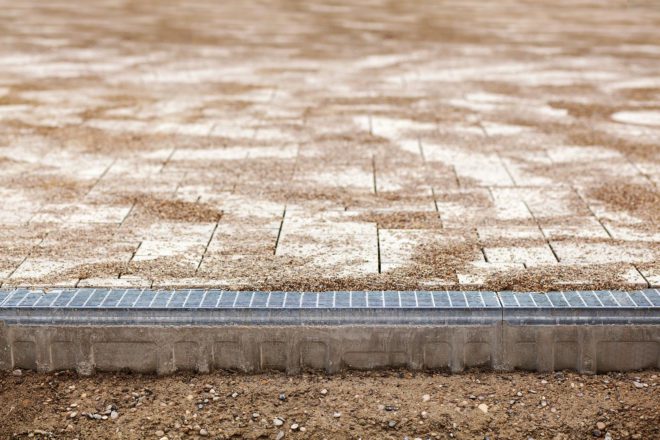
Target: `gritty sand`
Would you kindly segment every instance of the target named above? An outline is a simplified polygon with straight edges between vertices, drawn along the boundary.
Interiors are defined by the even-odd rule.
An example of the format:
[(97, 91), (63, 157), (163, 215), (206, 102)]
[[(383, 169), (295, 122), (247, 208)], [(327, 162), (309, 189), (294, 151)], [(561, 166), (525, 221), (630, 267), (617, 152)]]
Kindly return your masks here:
[(0, 23), (4, 37), (0, 59), (0, 286), (205, 287), (240, 289), (497, 289), (641, 288), (659, 286), (660, 72), (660, 10), (650, 1), (586, 1), (414, 2), (251, 2), (174, 1), (123, 4), (96, 0), (58, 3), (0, 1)]
[[(586, 376), (565, 372), (550, 374), (469, 372), (464, 374), (420, 373), (384, 371), (366, 373), (356, 372), (327, 376), (310, 373), (291, 377), (276, 372), (251, 376), (222, 373), (160, 377), (118, 374), (100, 374), (90, 378), (79, 377), (72, 373), (41, 375), (27, 372), (18, 377), (8, 373), (0, 374), (0, 400), (6, 403), (0, 407), (0, 438), (156, 439), (162, 438), (273, 439), (282, 431), (284, 438), (333, 439), (414, 439), (547, 439), (558, 440), (604, 438), (608, 432), (612, 439), (651, 439), (660, 437), (660, 417), (657, 410), (660, 388), (658, 372), (648, 372)], [(279, 427), (273, 423), (277, 417), (283, 422)], [(203, 428), (208, 436), (199, 436)]]

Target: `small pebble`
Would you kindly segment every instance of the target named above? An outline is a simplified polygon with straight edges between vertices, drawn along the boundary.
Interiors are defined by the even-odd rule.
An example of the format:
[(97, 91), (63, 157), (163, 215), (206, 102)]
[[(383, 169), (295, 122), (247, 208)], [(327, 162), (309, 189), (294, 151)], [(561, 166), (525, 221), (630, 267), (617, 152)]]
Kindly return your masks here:
[(323, 395), (327, 395), (328, 391), (327, 389), (323, 389), (319, 392)]
[(22, 370), (20, 369), (16, 369), (12, 371), (12, 375), (17, 376), (22, 376)]
[(284, 422), (283, 420), (279, 418), (274, 418), (273, 421), (274, 426), (281, 426), (285, 423)]
[(199, 435), (205, 437), (209, 435), (209, 432), (207, 430), (202, 428), (202, 429), (199, 430)]
[(341, 416), (341, 412), (335, 412), (333, 415), (334, 418), (340, 418)]
[(488, 407), (487, 405), (482, 403), (483, 404), (478, 405), (478, 409), (485, 414), (489, 413), (488, 412)]
[(597, 428), (598, 429), (602, 431), (604, 430), (606, 426), (605, 423), (601, 422), (597, 422), (596, 426)]
[(392, 420), (388, 422), (388, 427), (391, 428), (395, 428), (397, 424), (397, 422)]
[(429, 394), (424, 394), (422, 397), (423, 402), (427, 402), (430, 401), (431, 398)]

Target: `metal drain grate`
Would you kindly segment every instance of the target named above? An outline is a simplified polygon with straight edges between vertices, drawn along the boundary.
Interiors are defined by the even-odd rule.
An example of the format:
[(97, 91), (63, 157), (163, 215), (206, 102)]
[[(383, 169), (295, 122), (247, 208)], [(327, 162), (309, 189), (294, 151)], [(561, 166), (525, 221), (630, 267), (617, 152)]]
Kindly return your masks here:
[(356, 291), (300, 292), (225, 291), (217, 290), (168, 290), (87, 288), (75, 289), (31, 290), (27, 289), (0, 290), (0, 319), (12, 323), (35, 324), (112, 324), (119, 325), (168, 324), (205, 325), (209, 324), (272, 325), (314, 324), (323, 325), (367, 325), (371, 324), (398, 325), (491, 324), (500, 321), (511, 325), (534, 324), (620, 324), (633, 323), (660, 324), (660, 290), (651, 289), (627, 292), (619, 291), (572, 291), (543, 293), (523, 292), (461, 291)]

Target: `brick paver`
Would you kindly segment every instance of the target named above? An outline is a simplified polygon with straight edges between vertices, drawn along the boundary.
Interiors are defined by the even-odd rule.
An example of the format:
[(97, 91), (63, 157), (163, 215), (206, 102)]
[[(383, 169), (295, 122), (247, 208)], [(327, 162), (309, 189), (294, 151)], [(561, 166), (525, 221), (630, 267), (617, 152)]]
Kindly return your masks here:
[(0, 193), (0, 286), (212, 287), (238, 289), (314, 289), (463, 288), (519, 289), (648, 287), (660, 285), (660, 44), (660, 11), (653, 1), (524, 2), (520, 1), (310, 2), (171, 1), (129, 4), (97, 0), (86, 2), (0, 2)]

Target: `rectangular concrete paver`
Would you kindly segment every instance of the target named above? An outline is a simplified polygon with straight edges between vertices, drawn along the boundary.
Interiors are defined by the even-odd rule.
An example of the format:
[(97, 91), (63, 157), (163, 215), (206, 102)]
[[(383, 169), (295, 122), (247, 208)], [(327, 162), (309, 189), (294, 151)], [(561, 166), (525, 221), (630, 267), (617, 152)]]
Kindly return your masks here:
[(455, 288), (532, 290), (658, 286), (660, 253), (660, 110), (660, 11), (652, 2), (478, 1), (457, 5), (447, 1), (302, 3), (294, 7), (280, 0), (265, 3), (200, 1), (139, 4), (126, 8), (109, 1), (0, 2), (3, 42), (0, 53), (0, 286), (213, 287), (266, 290), (444, 289)]

